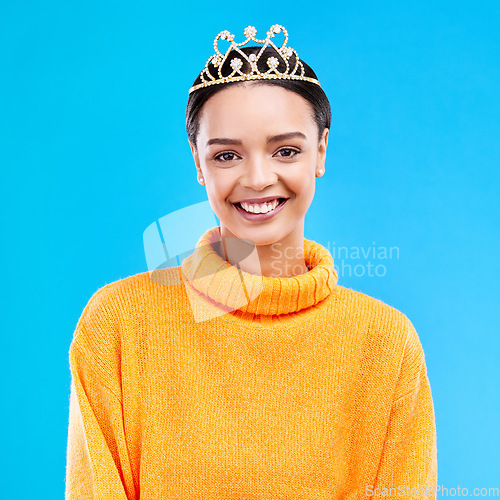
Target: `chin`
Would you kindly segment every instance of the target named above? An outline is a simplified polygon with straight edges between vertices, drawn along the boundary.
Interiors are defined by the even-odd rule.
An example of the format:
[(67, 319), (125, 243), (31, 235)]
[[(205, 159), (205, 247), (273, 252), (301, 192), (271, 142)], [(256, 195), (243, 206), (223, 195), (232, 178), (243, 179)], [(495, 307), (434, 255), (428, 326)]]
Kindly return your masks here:
[(233, 230), (228, 228), (235, 236), (241, 239), (249, 239), (257, 246), (268, 245), (279, 242), (290, 232), (292, 228), (288, 231), (281, 225), (270, 225), (272, 224), (265, 225), (256, 225), (252, 227), (245, 227), (240, 225)]

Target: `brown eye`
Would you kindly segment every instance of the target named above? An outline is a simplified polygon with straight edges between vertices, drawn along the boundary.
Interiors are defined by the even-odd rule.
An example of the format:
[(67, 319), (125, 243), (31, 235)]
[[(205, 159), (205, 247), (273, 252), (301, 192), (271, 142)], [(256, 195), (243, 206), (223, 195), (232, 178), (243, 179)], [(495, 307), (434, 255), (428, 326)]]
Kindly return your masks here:
[(293, 148), (281, 148), (276, 154), (284, 158), (291, 158), (300, 153), (300, 151)]
[(235, 153), (231, 152), (222, 152), (215, 156), (214, 159), (217, 161), (225, 162), (226, 161), (230, 161), (234, 160), (236, 156)]

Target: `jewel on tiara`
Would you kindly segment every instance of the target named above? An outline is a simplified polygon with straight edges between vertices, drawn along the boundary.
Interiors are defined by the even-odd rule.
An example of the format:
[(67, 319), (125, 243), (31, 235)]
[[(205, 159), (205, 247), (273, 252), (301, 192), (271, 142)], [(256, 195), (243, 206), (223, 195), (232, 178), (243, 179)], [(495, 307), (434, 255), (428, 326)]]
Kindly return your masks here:
[[(204, 68), (199, 76), (202, 82), (189, 88), (189, 94), (198, 89), (216, 84), (258, 79), (285, 79), (304, 80), (321, 86), (318, 80), (304, 75), (304, 67), (295, 50), (286, 45), (288, 40), (288, 32), (283, 26), (276, 24), (271, 26), (264, 41), (255, 38), (257, 31), (254, 26), (247, 26), (244, 31), (246, 39), (240, 43), (234, 42), (234, 35), (226, 30), (221, 31), (215, 38), (213, 44), (215, 52), (207, 61)], [(257, 64), (264, 50), (270, 45), (276, 50), (276, 56), (268, 57), (266, 62), (269, 69), (264, 72), (259, 71)], [(246, 44), (251, 40), (263, 45), (258, 53), (247, 55), (239, 48)], [(224, 63), (234, 52), (240, 53), (242, 59), (235, 57), (231, 59), (230, 65), (233, 71), (228, 75), (224, 76), (221, 71)], [(230, 41), (230, 45), (224, 55), (218, 49), (218, 39)], [(284, 40), (281, 46), (277, 47), (271, 39), (282, 31), (284, 35)], [(243, 73), (240, 69), (243, 65), (243, 58), (251, 65), (249, 73)], [(280, 62), (279, 58), (285, 63), (285, 71), (279, 73), (278, 69)], [(288, 60), (295, 54), (295, 63), (292, 68)], [(217, 69), (215, 77), (210, 70), (210, 64)]]

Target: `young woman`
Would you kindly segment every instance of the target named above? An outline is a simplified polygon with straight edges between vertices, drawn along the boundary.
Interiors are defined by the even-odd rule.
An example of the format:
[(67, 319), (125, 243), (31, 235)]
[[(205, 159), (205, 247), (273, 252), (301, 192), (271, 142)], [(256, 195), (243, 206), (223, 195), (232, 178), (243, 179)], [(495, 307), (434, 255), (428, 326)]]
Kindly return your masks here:
[[(245, 28), (246, 40), (238, 45), (226, 30), (217, 36), (232, 43), (224, 55), (217, 50), (191, 87), (187, 108), (187, 130), (197, 175), (221, 224), (201, 235), (195, 250), (179, 267), (138, 274), (102, 287), (89, 301), (79, 321), (69, 350), (72, 376), (67, 464), (66, 499), (135, 499), (349, 499), (396, 494), (436, 498), (437, 462), (434, 411), (423, 349), (413, 325), (404, 314), (378, 300), (339, 285), (331, 254), (318, 243), (304, 238), (304, 218), (313, 198), (316, 179), (324, 174), (331, 108), (314, 71), (287, 45), (288, 36), (283, 26), (273, 25), (264, 40), (255, 39), (255, 27)], [(282, 45), (273, 42), (282, 31), (285, 36)], [(251, 40), (261, 45), (242, 47)]]

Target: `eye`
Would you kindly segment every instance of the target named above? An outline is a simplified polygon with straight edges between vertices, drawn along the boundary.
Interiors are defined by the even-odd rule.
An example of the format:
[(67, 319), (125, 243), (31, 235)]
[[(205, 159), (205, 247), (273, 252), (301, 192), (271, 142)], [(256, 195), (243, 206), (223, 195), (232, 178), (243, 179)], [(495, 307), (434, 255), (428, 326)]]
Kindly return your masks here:
[(222, 152), (213, 157), (215, 161), (224, 162), (228, 162), (233, 160), (236, 158), (236, 154), (234, 152), (226, 151), (227, 152)]
[(295, 156), (300, 153), (300, 150), (293, 148), (283, 148), (279, 150), (275, 153), (275, 154), (284, 158), (291, 158)]

